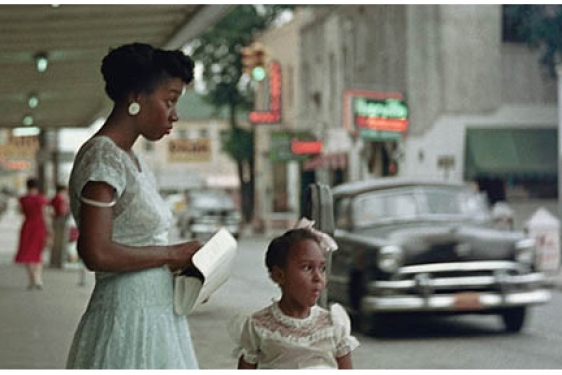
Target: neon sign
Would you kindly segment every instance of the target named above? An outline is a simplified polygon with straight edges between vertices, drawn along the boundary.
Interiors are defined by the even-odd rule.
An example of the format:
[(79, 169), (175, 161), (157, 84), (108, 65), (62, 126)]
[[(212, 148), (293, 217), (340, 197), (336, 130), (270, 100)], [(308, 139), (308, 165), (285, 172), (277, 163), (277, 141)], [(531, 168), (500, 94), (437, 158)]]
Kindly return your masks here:
[(292, 153), (296, 155), (309, 154), (317, 154), (321, 153), (323, 149), (323, 145), (322, 141), (305, 141), (294, 139), (291, 142), (291, 149)]
[(275, 61), (270, 64), (269, 83), (269, 111), (251, 111), (248, 118), (251, 123), (260, 123), (271, 124), (280, 122), (281, 118), (281, 71), (279, 62)]
[(350, 132), (363, 138), (382, 141), (399, 140), (408, 128), (408, 117), (409, 111), (407, 106), (401, 93), (383, 92), (364, 90), (346, 90), (344, 93), (344, 127)]
[(402, 133), (406, 131), (408, 126), (408, 109), (406, 105), (403, 101), (391, 98), (383, 100), (375, 99), (371, 99), (363, 97), (356, 97), (354, 100), (353, 110), (355, 123), (358, 128), (367, 128), (379, 131), (385, 131), (398, 132)]

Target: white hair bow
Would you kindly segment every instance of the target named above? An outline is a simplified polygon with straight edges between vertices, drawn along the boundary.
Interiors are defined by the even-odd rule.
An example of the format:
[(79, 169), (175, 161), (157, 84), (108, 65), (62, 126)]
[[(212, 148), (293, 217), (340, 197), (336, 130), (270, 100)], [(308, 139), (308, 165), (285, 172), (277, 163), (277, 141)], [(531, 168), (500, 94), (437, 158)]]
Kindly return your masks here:
[(312, 227), (316, 223), (304, 217), (299, 220), (300, 221), (296, 224), (295, 229), (306, 229), (312, 233), (316, 237), (322, 248), (326, 251), (334, 251), (338, 249), (338, 246), (336, 242), (332, 237), (325, 233)]

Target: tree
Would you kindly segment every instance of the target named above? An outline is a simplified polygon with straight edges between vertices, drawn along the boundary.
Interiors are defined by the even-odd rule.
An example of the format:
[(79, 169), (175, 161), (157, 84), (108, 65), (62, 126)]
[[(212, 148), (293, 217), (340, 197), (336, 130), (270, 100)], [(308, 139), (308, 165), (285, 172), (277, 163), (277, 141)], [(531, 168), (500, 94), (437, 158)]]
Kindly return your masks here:
[(508, 30), (513, 34), (510, 36), (516, 40), (528, 43), (530, 46), (542, 49), (541, 63), (552, 76), (556, 76), (556, 66), (562, 62), (562, 5), (550, 4), (544, 5), (505, 5), (504, 30)]
[(282, 12), (293, 7), (285, 5), (255, 5), (249, 4), (237, 6), (220, 21), (193, 42), (191, 56), (197, 61), (201, 62), (204, 67), (203, 78), (206, 88), (205, 100), (217, 108), (227, 107), (231, 127), (222, 144), (224, 151), (236, 161), (240, 183), (240, 189), (244, 221), (248, 223), (252, 221), (254, 208), (254, 128), (246, 129), (238, 124), (238, 111), (250, 111), (253, 107), (253, 93), (250, 79), (242, 74), (241, 48), (250, 44), (259, 33), (270, 27)]

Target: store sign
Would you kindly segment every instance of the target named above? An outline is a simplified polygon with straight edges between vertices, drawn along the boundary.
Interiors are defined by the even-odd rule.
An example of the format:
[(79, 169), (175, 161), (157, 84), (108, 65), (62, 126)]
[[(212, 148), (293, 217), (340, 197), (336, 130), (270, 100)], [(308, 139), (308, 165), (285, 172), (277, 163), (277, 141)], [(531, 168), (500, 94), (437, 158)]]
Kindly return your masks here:
[(23, 136), (19, 137), (10, 137), (6, 143), (0, 145), (0, 168), (6, 170), (29, 170), (39, 158), (37, 156), (40, 151), (39, 137), (35, 136)]
[(355, 97), (353, 105), (353, 113), (356, 126), (361, 129), (366, 128), (378, 131), (384, 131), (405, 133), (408, 127), (408, 109), (404, 101), (395, 99), (371, 99), (363, 97)]
[(297, 155), (304, 154), (317, 154), (322, 153), (323, 145), (322, 141), (302, 141), (294, 138), (291, 142), (291, 149), (292, 153)]
[(212, 158), (212, 153), (211, 140), (207, 138), (192, 139), (181, 138), (171, 139), (168, 142), (168, 162), (210, 162)]
[(344, 90), (344, 108), (343, 127), (354, 136), (356, 136), (373, 141), (390, 141), (395, 142), (400, 140), (408, 128), (408, 118), (409, 110), (404, 100), (403, 94), (398, 92), (383, 92), (367, 90), (353, 90)]
[(305, 160), (311, 156), (321, 152), (323, 146), (321, 141), (317, 141), (312, 134), (306, 131), (297, 132), (293, 131), (277, 131), (270, 134), (269, 151), (270, 160), (274, 162), (282, 161)]
[(364, 139), (376, 141), (399, 141), (402, 137), (402, 133), (390, 131), (381, 131), (368, 128), (363, 128), (365, 129), (360, 129), (358, 133), (361, 138)]

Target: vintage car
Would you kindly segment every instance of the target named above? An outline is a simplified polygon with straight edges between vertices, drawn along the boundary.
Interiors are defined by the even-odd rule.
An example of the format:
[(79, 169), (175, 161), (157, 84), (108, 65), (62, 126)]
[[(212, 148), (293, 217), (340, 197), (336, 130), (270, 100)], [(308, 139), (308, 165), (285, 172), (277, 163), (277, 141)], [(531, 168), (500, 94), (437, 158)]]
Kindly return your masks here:
[(186, 193), (185, 205), (182, 211), (178, 215), (176, 223), (178, 228), (180, 237), (205, 240), (221, 228), (227, 229), (235, 238), (239, 238), (241, 230), (242, 222), (241, 214), (235, 203), (232, 195), (223, 190), (217, 189), (208, 189), (206, 190), (193, 190)]
[(550, 294), (543, 274), (536, 270), (534, 240), (519, 232), (495, 229), (486, 199), (470, 185), (443, 182), (407, 180), (393, 177), (338, 185), (332, 190), (334, 215), (335, 237), (340, 248), (330, 256), (331, 269), (328, 278), (328, 301), (342, 303), (356, 320), (356, 329), (373, 332), (383, 324), (388, 324), (388, 318), (403, 313), (423, 313), (440, 314), (477, 313), (500, 314), (507, 332), (519, 332), (523, 327), (528, 306), (549, 302)]

